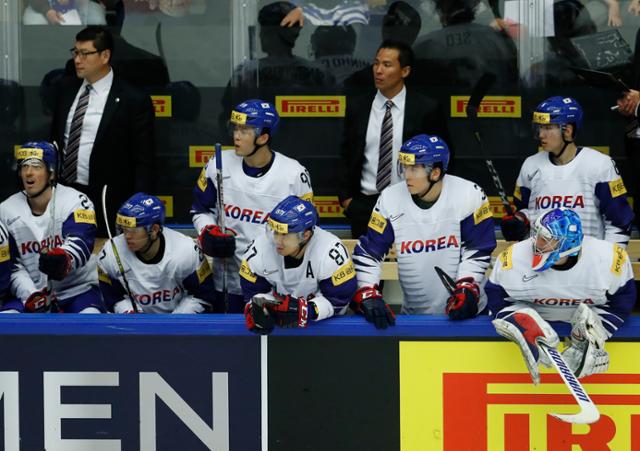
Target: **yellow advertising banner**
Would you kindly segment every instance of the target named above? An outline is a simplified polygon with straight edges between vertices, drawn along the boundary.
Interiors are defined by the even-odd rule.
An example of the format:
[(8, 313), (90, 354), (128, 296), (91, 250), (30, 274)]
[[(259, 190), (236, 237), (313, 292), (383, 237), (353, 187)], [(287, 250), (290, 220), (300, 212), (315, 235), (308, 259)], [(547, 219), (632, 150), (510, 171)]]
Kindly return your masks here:
[(166, 218), (173, 217), (173, 196), (161, 196), (159, 195), (157, 196), (165, 206), (165, 214)]
[(172, 117), (172, 99), (170, 95), (152, 95), (151, 97), (155, 113), (155, 117)]
[(640, 358), (640, 343), (606, 343), (612, 360), (607, 373), (582, 378), (581, 383), (601, 412), (600, 421), (590, 425), (575, 425), (563, 422), (550, 415), (551, 413), (574, 414), (580, 409), (555, 370), (542, 368), (541, 385), (534, 386), (516, 344), (501, 342), (441, 342), (400, 342), (400, 399), (401, 451), (544, 451), (613, 450), (640, 451)]
[(346, 96), (276, 96), (276, 109), (281, 117), (344, 117), (346, 108)]
[(340, 204), (337, 196), (314, 196), (313, 201), (318, 213), (321, 218), (345, 218), (343, 211), (344, 211)]
[[(478, 118), (521, 118), (521, 96), (485, 96), (481, 102), (478, 109)], [(466, 110), (470, 96), (451, 96), (450, 100), (451, 112), (451, 117), (467, 117)]]
[[(204, 145), (200, 146), (194, 145), (190, 145), (188, 150), (189, 152), (189, 167), (204, 167), (212, 156), (215, 154), (215, 147), (211, 145)], [(234, 149), (234, 146), (222, 146), (222, 150), (229, 150)]]

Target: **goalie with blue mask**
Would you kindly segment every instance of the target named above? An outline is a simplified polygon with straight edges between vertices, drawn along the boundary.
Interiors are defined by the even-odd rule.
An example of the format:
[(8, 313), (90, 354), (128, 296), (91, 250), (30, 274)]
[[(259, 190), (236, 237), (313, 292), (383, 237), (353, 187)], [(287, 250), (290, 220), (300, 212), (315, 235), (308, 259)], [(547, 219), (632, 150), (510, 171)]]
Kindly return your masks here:
[(636, 290), (631, 262), (625, 250), (617, 244), (584, 235), (580, 218), (574, 211), (567, 209), (554, 209), (539, 217), (533, 225), (531, 237), (527, 240), (514, 244), (499, 255), (485, 289), (495, 328), (499, 334), (518, 344), (535, 384), (539, 382), (538, 362), (550, 367), (539, 347), (539, 342), (552, 347), (558, 346), (559, 338), (553, 326), (563, 322), (571, 324), (571, 344), (562, 353), (566, 362), (578, 378), (606, 371), (609, 364), (609, 356), (603, 344), (622, 326), (636, 302)]

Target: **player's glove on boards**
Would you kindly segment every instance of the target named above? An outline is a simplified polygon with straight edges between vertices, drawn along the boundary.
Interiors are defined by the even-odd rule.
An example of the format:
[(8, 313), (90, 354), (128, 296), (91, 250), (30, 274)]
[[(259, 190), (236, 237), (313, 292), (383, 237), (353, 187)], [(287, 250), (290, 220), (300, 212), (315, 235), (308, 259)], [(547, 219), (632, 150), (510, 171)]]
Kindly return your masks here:
[(460, 279), (456, 282), (456, 286), (452, 295), (448, 298), (445, 311), (451, 320), (460, 320), (475, 317), (478, 312), (478, 306), (480, 295), (479, 285), (474, 282), (473, 277), (465, 277)]
[(312, 304), (303, 297), (297, 298), (287, 295), (283, 296), (274, 292), (277, 303), (273, 304), (267, 304), (268, 311), (273, 317), (275, 322), (279, 327), (286, 328), (304, 328), (308, 326), (308, 322), (316, 318), (315, 309)]
[(229, 258), (234, 256), (236, 244), (235, 243), (235, 233), (229, 228), (225, 233), (218, 225), (210, 224), (203, 228), (199, 236), (199, 243), (205, 255), (218, 258)]
[(274, 328), (274, 321), (267, 309), (266, 306), (260, 304), (252, 300), (247, 303), (244, 310), (245, 319), (248, 330), (252, 332), (264, 335), (271, 333)]
[(25, 310), (30, 313), (44, 313), (49, 311), (51, 306), (51, 298), (47, 294), (45, 290), (41, 290), (33, 293), (28, 297), (25, 303)]
[(373, 323), (377, 329), (385, 329), (396, 324), (395, 315), (387, 303), (385, 303), (379, 290), (377, 284), (372, 287), (363, 287), (358, 290), (354, 296), (351, 306), (354, 311), (362, 313), (367, 321)]
[(59, 281), (63, 279), (68, 275), (72, 268), (72, 258), (70, 254), (60, 247), (56, 247), (40, 254), (39, 261), (39, 270), (50, 277), (51, 279)]
[(522, 212), (516, 212), (512, 215), (503, 216), (501, 223), (501, 229), (503, 236), (506, 241), (520, 241), (528, 237), (530, 230), (530, 223), (527, 217)]

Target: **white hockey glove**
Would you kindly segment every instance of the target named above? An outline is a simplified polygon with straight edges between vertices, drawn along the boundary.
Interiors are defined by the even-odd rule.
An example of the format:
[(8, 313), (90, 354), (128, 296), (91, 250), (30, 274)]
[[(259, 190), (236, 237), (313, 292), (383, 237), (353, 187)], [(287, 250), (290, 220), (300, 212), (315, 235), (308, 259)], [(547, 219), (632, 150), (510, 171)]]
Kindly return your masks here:
[(548, 367), (552, 365), (547, 356), (540, 348), (540, 343), (552, 347), (557, 347), (559, 343), (559, 339), (557, 334), (551, 326), (532, 308), (524, 308), (510, 314), (502, 319), (495, 319), (492, 322), (497, 332), (502, 336), (514, 342), (519, 346), (530, 374), (535, 385), (539, 384), (540, 378), (538, 363), (541, 363)]
[(605, 342), (609, 335), (602, 324), (601, 320), (597, 314), (585, 304), (581, 304), (576, 310), (572, 318), (571, 344), (562, 354), (567, 364), (577, 377), (580, 378), (595, 374), (604, 372), (608, 369), (609, 363), (609, 357), (608, 353), (604, 348)]

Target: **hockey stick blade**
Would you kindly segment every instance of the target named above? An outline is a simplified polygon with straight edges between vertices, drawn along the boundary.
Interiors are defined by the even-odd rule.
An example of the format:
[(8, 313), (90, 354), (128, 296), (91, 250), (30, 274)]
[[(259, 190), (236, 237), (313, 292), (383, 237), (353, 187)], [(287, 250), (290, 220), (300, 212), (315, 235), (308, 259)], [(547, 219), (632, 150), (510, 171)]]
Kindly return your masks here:
[(579, 413), (570, 415), (564, 414), (550, 414), (554, 417), (565, 422), (575, 424), (592, 424), (599, 420), (600, 414), (598, 409), (574, 374), (569, 368), (564, 359), (556, 348), (540, 343), (540, 346), (552, 362), (564, 382), (577, 402), (581, 410)]
[(442, 283), (451, 295), (455, 294), (454, 293), (456, 284), (454, 279), (449, 276), (444, 270), (437, 266), (434, 266), (434, 269), (439, 277)]

